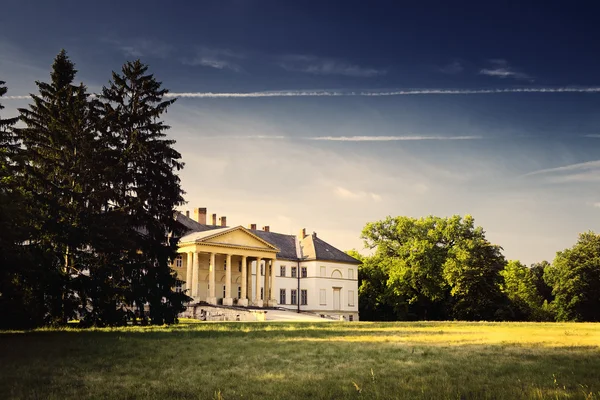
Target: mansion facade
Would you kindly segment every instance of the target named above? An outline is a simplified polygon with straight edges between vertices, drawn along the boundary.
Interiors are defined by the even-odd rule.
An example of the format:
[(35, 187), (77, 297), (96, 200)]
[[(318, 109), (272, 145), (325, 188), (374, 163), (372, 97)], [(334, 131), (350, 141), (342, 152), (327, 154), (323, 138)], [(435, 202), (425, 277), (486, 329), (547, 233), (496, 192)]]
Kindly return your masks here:
[(206, 208), (196, 208), (192, 217), (187, 213), (176, 213), (176, 220), (187, 230), (179, 241), (178, 256), (174, 261), (172, 267), (183, 284), (176, 290), (187, 290), (187, 294), (197, 303), (202, 301), (215, 305), (219, 304), (231, 306), (256, 307), (277, 307), (297, 311), (309, 312), (352, 321), (358, 320), (358, 269), (359, 261), (317, 237), (317, 233), (307, 234), (303, 228), (298, 236), (271, 232), (268, 225), (259, 230), (254, 223), (247, 228), (240, 226), (226, 227), (226, 217), (221, 217), (218, 225), (216, 215), (212, 213), (212, 223), (207, 223)]

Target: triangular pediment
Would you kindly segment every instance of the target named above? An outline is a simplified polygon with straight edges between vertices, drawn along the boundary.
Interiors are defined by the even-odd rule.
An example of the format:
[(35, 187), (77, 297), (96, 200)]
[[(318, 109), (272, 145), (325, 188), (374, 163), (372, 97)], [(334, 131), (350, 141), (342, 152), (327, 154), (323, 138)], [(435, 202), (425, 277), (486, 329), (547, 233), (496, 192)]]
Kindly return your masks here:
[(260, 238), (241, 226), (240, 226), (225, 230), (220, 230), (211, 235), (210, 234), (205, 237), (198, 239), (197, 242), (209, 244), (235, 246), (269, 250), (279, 250), (275, 246)]

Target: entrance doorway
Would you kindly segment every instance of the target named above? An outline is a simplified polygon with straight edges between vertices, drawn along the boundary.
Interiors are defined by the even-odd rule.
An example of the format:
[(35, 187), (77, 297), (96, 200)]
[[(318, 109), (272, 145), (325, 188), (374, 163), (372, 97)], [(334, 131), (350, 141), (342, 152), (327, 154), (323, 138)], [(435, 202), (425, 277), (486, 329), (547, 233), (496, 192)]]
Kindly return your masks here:
[(341, 300), (341, 292), (340, 288), (333, 288), (333, 306), (334, 310), (340, 310)]

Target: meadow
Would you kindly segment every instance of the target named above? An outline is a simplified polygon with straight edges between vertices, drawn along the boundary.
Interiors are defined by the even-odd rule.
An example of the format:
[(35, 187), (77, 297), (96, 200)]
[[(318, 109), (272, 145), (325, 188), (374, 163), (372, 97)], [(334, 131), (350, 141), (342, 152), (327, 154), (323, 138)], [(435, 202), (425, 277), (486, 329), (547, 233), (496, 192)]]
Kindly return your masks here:
[(183, 321), (178, 325), (167, 327), (143, 327), (83, 330), (73, 329), (45, 329), (28, 332), (0, 332), (0, 399), (94, 399), (98, 398), (125, 399), (145, 398), (162, 399), (421, 399), (600, 399), (600, 324), (552, 323), (479, 323), (445, 322), (369, 323), (201, 323)]

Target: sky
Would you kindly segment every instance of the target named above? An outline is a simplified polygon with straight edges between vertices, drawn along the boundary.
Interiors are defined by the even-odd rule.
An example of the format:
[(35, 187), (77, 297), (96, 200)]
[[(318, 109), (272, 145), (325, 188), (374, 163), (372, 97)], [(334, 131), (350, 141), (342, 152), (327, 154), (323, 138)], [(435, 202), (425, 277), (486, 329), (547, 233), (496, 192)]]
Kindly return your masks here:
[(359, 234), (366, 223), (390, 216), (473, 215), (490, 241), (503, 247), (505, 257), (529, 263), (553, 259), (557, 252), (575, 244), (579, 232), (600, 229), (600, 26), (597, 22), (600, 6), (589, 2), (495, 2), (301, 1), (252, 0), (103, 2), (0, 0), (0, 80), (6, 81), (9, 92), (2, 100), (5, 118), (28, 104), (27, 95), (36, 92), (35, 80), (48, 81), (52, 59), (64, 47), (79, 71), (76, 78), (97, 93), (126, 60), (141, 59), (177, 100), (165, 117), (186, 166), (180, 175), (187, 203), (181, 210), (207, 206), (209, 214), (227, 215), (228, 225), (269, 225), (272, 231), (295, 234), (303, 227), (341, 249), (365, 249)]

